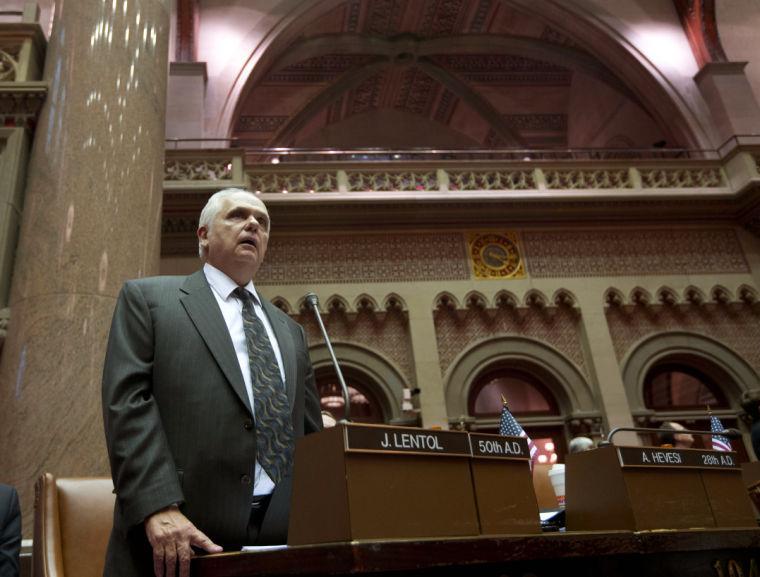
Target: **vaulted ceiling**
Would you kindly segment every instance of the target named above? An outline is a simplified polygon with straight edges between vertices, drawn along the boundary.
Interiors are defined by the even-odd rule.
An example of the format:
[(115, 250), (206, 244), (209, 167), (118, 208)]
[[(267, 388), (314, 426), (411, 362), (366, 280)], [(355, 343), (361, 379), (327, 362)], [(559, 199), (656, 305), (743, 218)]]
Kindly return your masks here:
[(631, 90), (583, 46), (582, 39), (573, 39), (571, 23), (566, 31), (550, 27), (535, 15), (519, 12), (499, 0), (348, 0), (315, 21), (301, 23), (301, 32), (287, 48), (269, 60), (272, 64), (239, 105), (232, 135), (250, 146), (440, 148), (499, 147), (536, 148), (595, 147), (650, 147), (654, 142), (666, 140), (668, 132), (647, 112)]

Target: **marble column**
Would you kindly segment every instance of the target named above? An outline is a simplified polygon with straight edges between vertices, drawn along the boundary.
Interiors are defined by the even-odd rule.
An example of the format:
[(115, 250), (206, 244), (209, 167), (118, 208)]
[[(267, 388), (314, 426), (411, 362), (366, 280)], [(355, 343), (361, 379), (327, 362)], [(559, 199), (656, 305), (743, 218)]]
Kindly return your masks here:
[(730, 138), (737, 135), (750, 135), (760, 133), (760, 108), (744, 70), (748, 62), (712, 62), (704, 65), (694, 79), (712, 114), (716, 129), (718, 133), (718, 146), (722, 145)]
[(433, 427), (448, 428), (448, 420), (436, 335), (432, 306), (432, 296), (426, 291), (420, 290), (413, 294), (401, 294), (406, 301), (409, 309), (409, 325), (411, 341), (415, 363), (415, 373), (417, 385), (420, 389), (420, 413), (423, 427), (428, 428)]
[[(595, 372), (599, 386), (599, 401), (603, 414), (605, 434), (616, 427), (633, 427), (634, 425), (624, 383), (604, 310), (603, 300), (599, 290), (577, 291), (579, 305), (582, 311), (583, 333), (589, 355), (593, 362)], [(641, 442), (635, 433), (624, 432), (614, 437), (615, 444), (639, 445)]]
[(49, 94), (39, 119), (28, 171), (26, 197), (11, 292), (9, 333), (0, 360), (0, 481), (15, 485), (21, 494), (25, 536), (32, 534), (33, 484), (43, 470), (59, 476), (109, 475), (100, 409), (100, 385), (104, 351), (115, 300), (123, 280), (153, 274), (158, 270), (163, 169), (169, 22), (169, 0), (57, 0), (53, 28), (46, 57), (44, 78), (49, 84)]

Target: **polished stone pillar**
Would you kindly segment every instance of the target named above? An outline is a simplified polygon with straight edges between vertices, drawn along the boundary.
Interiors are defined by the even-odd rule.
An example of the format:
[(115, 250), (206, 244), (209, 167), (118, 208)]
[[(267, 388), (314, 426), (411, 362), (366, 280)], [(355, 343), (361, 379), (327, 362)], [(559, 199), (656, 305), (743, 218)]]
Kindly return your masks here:
[(104, 352), (115, 299), (124, 280), (156, 273), (158, 269), (163, 168), (169, 21), (169, 0), (58, 0), (45, 65), (44, 79), (49, 83), (49, 94), (39, 119), (28, 171), (26, 198), (11, 292), (11, 321), (0, 361), (0, 480), (18, 487), (24, 512), (24, 535), (31, 535), (34, 480), (45, 470), (59, 476), (108, 475), (100, 403), (100, 386)]

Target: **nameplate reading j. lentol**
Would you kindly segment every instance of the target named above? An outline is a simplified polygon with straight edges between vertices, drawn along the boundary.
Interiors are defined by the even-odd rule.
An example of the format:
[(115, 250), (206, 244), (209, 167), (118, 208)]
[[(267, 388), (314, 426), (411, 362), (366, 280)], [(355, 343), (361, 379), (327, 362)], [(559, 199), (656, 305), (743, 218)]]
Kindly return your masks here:
[(617, 447), (621, 466), (648, 467), (663, 467), (716, 469), (738, 469), (739, 466), (736, 453), (731, 453), (690, 449), (685, 450), (645, 447)]
[(454, 432), (412, 429), (381, 427), (346, 426), (346, 450), (372, 451), (461, 455), (469, 455), (469, 448), (466, 434)]
[(526, 438), (520, 437), (490, 435), (470, 433), (471, 446), (473, 456), (478, 457), (500, 458), (507, 459), (529, 459), (530, 457)]

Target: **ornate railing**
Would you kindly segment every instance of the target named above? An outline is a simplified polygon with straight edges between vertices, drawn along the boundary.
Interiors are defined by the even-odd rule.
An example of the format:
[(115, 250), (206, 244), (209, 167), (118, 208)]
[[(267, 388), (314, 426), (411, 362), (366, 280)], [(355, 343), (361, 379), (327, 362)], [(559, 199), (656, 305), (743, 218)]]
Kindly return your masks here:
[(603, 150), (529, 151), (488, 150), (444, 151), (438, 150), (394, 151), (370, 149), (358, 151), (259, 149), (255, 153), (269, 162), (251, 163), (252, 150), (239, 148), (211, 149), (168, 149), (166, 153), (165, 185), (167, 189), (209, 190), (227, 186), (246, 186), (262, 195), (312, 195), (325, 197), (361, 198), (370, 193), (393, 193), (398, 196), (431, 197), (442, 194), (466, 198), (478, 193), (512, 192), (530, 198), (533, 191), (541, 192), (541, 198), (555, 198), (591, 194), (602, 197), (606, 194), (618, 195), (622, 192), (651, 196), (703, 192), (713, 195), (729, 195), (760, 184), (760, 144), (738, 144), (727, 151), (690, 151), (670, 149), (634, 150)]

